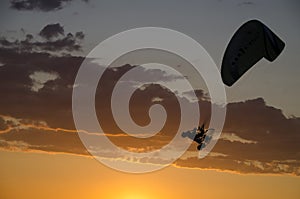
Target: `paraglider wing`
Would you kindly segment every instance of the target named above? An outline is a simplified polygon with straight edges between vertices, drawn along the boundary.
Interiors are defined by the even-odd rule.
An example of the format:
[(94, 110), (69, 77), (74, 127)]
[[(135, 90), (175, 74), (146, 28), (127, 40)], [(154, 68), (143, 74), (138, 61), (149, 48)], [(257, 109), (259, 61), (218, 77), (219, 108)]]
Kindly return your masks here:
[(233, 85), (240, 77), (263, 57), (270, 61), (274, 61), (282, 51), (285, 45), (283, 41), (277, 36), (266, 26), (261, 22), (257, 20), (251, 20), (242, 25), (235, 33), (229, 43), (225, 51), (223, 58), (221, 69), (221, 74), (223, 82), (228, 86)]

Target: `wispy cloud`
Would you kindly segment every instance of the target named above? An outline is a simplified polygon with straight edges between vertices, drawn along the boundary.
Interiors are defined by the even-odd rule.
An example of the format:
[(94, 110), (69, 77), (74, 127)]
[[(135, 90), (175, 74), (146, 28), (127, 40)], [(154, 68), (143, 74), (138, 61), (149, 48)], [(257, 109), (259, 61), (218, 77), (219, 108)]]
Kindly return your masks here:
[(223, 132), (221, 136), (220, 135), (220, 139), (227, 141), (234, 142), (239, 142), (245, 144), (256, 144), (257, 142), (258, 141), (244, 139), (240, 137), (233, 133), (229, 133)]

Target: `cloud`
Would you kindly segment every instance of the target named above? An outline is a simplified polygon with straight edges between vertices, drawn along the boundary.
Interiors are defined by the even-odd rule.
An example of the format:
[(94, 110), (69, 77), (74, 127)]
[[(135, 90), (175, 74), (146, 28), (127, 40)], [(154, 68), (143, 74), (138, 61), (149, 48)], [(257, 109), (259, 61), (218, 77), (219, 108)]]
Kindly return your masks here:
[(287, 161), (274, 160), (267, 162), (256, 160), (235, 160), (231, 161), (228, 157), (222, 157), (220, 156), (216, 157), (208, 156), (200, 162), (197, 157), (192, 157), (184, 160), (180, 159), (181, 160), (176, 161), (175, 165), (176, 167), (185, 168), (211, 169), (222, 171), (226, 171), (230, 172), (248, 174), (289, 174), (298, 176), (300, 175), (300, 171), (299, 167), (300, 161), (295, 159)]
[(163, 101), (163, 99), (159, 97), (154, 97), (152, 100), (152, 102), (159, 102)]
[(81, 51), (82, 47), (81, 42), (84, 38), (84, 32), (69, 33), (64, 36), (64, 30), (62, 26), (58, 23), (56, 24), (48, 24), (41, 30), (39, 34), (42, 38), (47, 40), (40, 40), (36, 38), (31, 34), (26, 34), (24, 39), (20, 39), (10, 40), (5, 37), (0, 37), (0, 48), (9, 49), (18, 53), (23, 52), (45, 52), (54, 54), (60, 53), (64, 53), (77, 51)]
[(76, 38), (80, 40), (83, 40), (85, 36), (83, 32), (81, 30), (80, 32), (76, 32), (75, 37)]
[(220, 138), (220, 139), (232, 142), (239, 142), (245, 144), (255, 144), (258, 142), (256, 141), (244, 139), (240, 137), (233, 133), (225, 133), (223, 132)]
[(44, 38), (48, 40), (52, 38), (58, 37), (60, 35), (64, 35), (64, 28), (58, 23), (54, 24), (49, 24), (44, 27), (40, 32), (39, 35)]
[[(300, 122), (300, 118), (287, 118), (283, 115), (281, 110), (270, 106), (267, 106), (262, 98), (252, 99), (244, 102), (230, 103), (227, 107), (227, 116), (223, 132), (218, 142), (212, 152), (215, 153), (221, 153), (226, 155), (217, 157), (208, 156), (203, 159), (198, 159), (197, 155), (191, 156), (187, 159), (178, 160), (174, 165), (181, 167), (229, 170), (234, 172), (247, 173), (287, 173), (295, 175), (300, 175), (299, 164), (300, 166), (300, 156), (299, 151), (300, 147), (298, 144), (300, 137), (299, 133)], [(197, 147), (193, 145), (192, 149)]]
[(48, 72), (40, 71), (36, 71), (29, 75), (30, 79), (32, 79), (32, 85), (31, 90), (35, 92), (37, 92), (45, 86), (45, 83), (55, 80), (60, 77), (59, 76), (56, 72)]
[(88, 155), (84, 147), (83, 147), (79, 138), (76, 130), (63, 129), (59, 128), (53, 128), (49, 127), (45, 121), (34, 121), (27, 119), (14, 118), (9, 116), (3, 116), (2, 114), (1, 118), (4, 118), (6, 127), (9, 131), (3, 132), (0, 135), (0, 147), (5, 150), (16, 149), (20, 149), (24, 148), (26, 151), (33, 150), (37, 150), (49, 152), (57, 152), (70, 153), (82, 155)]
[[(52, 11), (56, 11), (62, 9), (70, 2), (74, 0), (11, 0), (10, 3), (11, 5), (9, 6), (13, 9), (20, 10), (25, 10), (30, 11), (34, 10), (39, 11), (46, 11), (44, 12)], [(81, 0), (87, 3), (89, 1), (87, 0)]]
[(0, 148), (5, 149), (11, 151), (27, 151), (30, 146), (28, 143), (21, 141), (10, 141), (0, 140)]
[(187, 91), (182, 94), (189, 97), (193, 96), (192, 93), (195, 93), (195, 95), (197, 98), (198, 99), (193, 99), (191, 100), (198, 101), (205, 101), (209, 100), (209, 97), (207, 93), (206, 93), (202, 90), (197, 90), (193, 91)]
[[(44, 121), (34, 121), (26, 119), (15, 118), (1, 115), (0, 120), (4, 121), (6, 129), (10, 128), (10, 130), (0, 134), (0, 149), (12, 151), (25, 151), (29, 152), (34, 151), (42, 151), (52, 153), (66, 153), (89, 156), (89, 154), (82, 144), (75, 130), (68, 129), (52, 128)], [(296, 156), (292, 159), (275, 159), (265, 160), (261, 159), (233, 158), (234, 154), (227, 154), (216, 152), (211, 152), (205, 159), (197, 159), (198, 152), (195, 150), (189, 150), (178, 160), (173, 165), (177, 167), (205, 169), (214, 169), (233, 172), (244, 173), (260, 173), (287, 174), (300, 175), (300, 171), (299, 167), (300, 161)], [(127, 157), (122, 154), (115, 151), (106, 150), (105, 148), (95, 148), (91, 150), (97, 151), (100, 158), (108, 158), (114, 161), (118, 160), (134, 162), (138, 164), (146, 163), (157, 164), (165, 164), (169, 160), (158, 156), (154, 158), (141, 157), (139, 158)], [(156, 144), (148, 142), (148, 145), (141, 144), (138, 148), (134, 148), (128, 147), (127, 150), (134, 152), (145, 152), (144, 147), (145, 145), (148, 150), (153, 150), (149, 145)], [(128, 136), (123, 137), (118, 134), (115, 138), (120, 140), (116, 143), (120, 145), (127, 141)], [(111, 140), (114, 136), (114, 134), (107, 134)], [(93, 134), (87, 134), (90, 136), (98, 136)], [(227, 147), (233, 146), (230, 143)], [(268, 154), (272, 154), (270, 150)], [(127, 145), (131, 143), (126, 143)]]
[[(72, 56), (57, 56), (42, 52), (23, 51), (19, 52), (9, 48), (0, 48), (0, 62), (5, 64), (0, 69), (0, 89), (4, 95), (0, 99), (0, 131), (1, 149), (6, 150), (38, 150), (48, 152), (60, 152), (81, 155), (88, 155), (78, 136), (73, 122), (72, 109), (72, 90), (76, 74), (84, 58)], [(225, 170), (242, 173), (274, 173), (278, 174), (285, 173), (296, 175), (300, 175), (299, 133), (300, 123), (300, 118), (288, 118), (283, 115), (281, 110), (267, 105), (261, 97), (241, 102), (230, 103), (227, 107), (227, 115), (223, 132), (221, 137), (211, 153), (203, 159), (198, 159), (196, 148), (196, 143), (192, 145), (184, 156), (173, 164), (174, 166), (192, 168)], [(148, 113), (150, 105), (158, 103), (164, 107), (168, 115), (166, 123), (162, 130), (155, 137), (148, 139), (140, 139), (127, 136), (115, 123), (110, 107), (110, 99), (111, 93), (116, 83), (124, 74), (137, 66), (123, 65), (116, 70), (110, 69), (104, 71), (104, 76), (100, 79), (95, 98), (97, 114), (103, 116), (99, 121), (112, 142), (125, 149), (138, 152), (145, 152), (158, 149), (170, 141), (177, 131), (180, 120), (180, 109), (178, 100), (173, 92), (156, 84), (148, 84), (135, 91), (130, 101), (130, 112), (134, 121), (140, 125), (147, 125), (150, 120)], [(201, 123), (210, 116), (210, 101), (200, 89), (198, 95), (198, 101), (190, 101), (182, 95), (178, 98), (186, 103), (198, 103), (201, 111)], [(109, 158), (121, 157), (121, 155), (101, 148), (103, 157)], [(153, 159), (141, 159), (135, 161), (144, 162), (153, 162), (157, 164), (165, 162), (159, 158)], [(156, 70), (151, 72), (141, 69), (141, 75), (146, 76), (160, 73)], [(96, 69), (104, 70), (104, 68), (92, 62), (89, 58), (90, 66)], [(35, 81), (38, 85), (38, 93), (31, 90)], [(139, 86), (143, 79), (139, 77), (136, 82)], [(164, 81), (172, 80), (166, 73)]]

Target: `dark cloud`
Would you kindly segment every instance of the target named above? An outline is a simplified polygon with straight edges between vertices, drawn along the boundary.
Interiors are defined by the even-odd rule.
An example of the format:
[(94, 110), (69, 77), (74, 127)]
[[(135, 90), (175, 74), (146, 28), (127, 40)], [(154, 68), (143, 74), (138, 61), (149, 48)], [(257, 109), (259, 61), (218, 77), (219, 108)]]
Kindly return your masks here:
[[(56, 24), (51, 24), (47, 25), (40, 31), (39, 35), (47, 40), (39, 40), (31, 34), (26, 34), (25, 38), (20, 40), (19, 39), (11, 40), (4, 37), (0, 37), (0, 48), (4, 48), (13, 50), (13, 51), (21, 53), (22, 52), (46, 52), (50, 53), (65, 52), (70, 52), (79, 51), (82, 49), (81, 42), (84, 37), (84, 32), (76, 32), (74, 37), (73, 33), (68, 33), (65, 37), (64, 34), (64, 30), (62, 26), (58, 23)], [(63, 37), (57, 37), (61, 34)]]
[(54, 24), (49, 24), (44, 27), (40, 32), (39, 35), (44, 38), (49, 40), (50, 39), (56, 37), (58, 37), (60, 35), (64, 35), (64, 28), (58, 23)]
[[(299, 164), (300, 166), (300, 148), (299, 144), (300, 136), (299, 130), (300, 126), (300, 118), (286, 118), (283, 114), (281, 110), (270, 106), (267, 106), (262, 98), (241, 102), (228, 104), (226, 120), (221, 138), (213, 149), (213, 152), (226, 155), (224, 157), (220, 156), (216, 157), (208, 157), (204, 159), (199, 159), (195, 156), (187, 159), (177, 161), (175, 165), (184, 167), (207, 168), (221, 169), (246, 173), (288, 173), (300, 175)], [(191, 147), (195, 148), (196, 146)]]
[(76, 131), (67, 131), (63, 129), (55, 129), (47, 127), (47, 125), (42, 122), (38, 123), (37, 121), (27, 121), (26, 123), (23, 121), (17, 121), (13, 118), (7, 118), (9, 123), (13, 123), (15, 127), (11, 129), (10, 133), (0, 133), (0, 147), (9, 149), (12, 145), (14, 149), (19, 148), (26, 147), (26, 150), (37, 150), (49, 152), (57, 152), (70, 153), (82, 155), (88, 155), (87, 151), (82, 144)]
[[(11, 8), (18, 10), (32, 10), (43, 11), (47, 12), (50, 11), (54, 11), (62, 9), (65, 5), (74, 0), (12, 0), (10, 1), (11, 5)], [(88, 0), (83, 0), (84, 2), (88, 2)]]
[(62, 9), (65, 3), (71, 1), (69, 0), (11, 0), (11, 8), (19, 10), (34, 10), (49, 11)]
[(0, 119), (0, 131), (3, 130), (7, 129), (7, 127), (5, 121), (1, 116)]
[(218, 144), (223, 153), (231, 154), (235, 154), (236, 158), (242, 158), (255, 160), (257, 157), (259, 160), (270, 161), (274, 159), (280, 160), (289, 159), (300, 159), (299, 148), (298, 142), (300, 138), (299, 128), (300, 126), (300, 118), (286, 118), (283, 114), (281, 110), (270, 106), (267, 106), (262, 98), (257, 98), (259, 99), (249, 100), (244, 102), (234, 103), (228, 105), (227, 117), (224, 131), (233, 132), (238, 136), (247, 140), (253, 140), (257, 142), (256, 144), (234, 145), (227, 149), (224, 142), (222, 141)]
[(26, 34), (26, 40), (29, 41), (33, 40), (33, 38), (34, 38), (32, 34)]
[[(33, 120), (39, 120), (39, 118), (48, 122), (53, 126), (58, 126), (62, 127), (75, 128), (72, 124), (71, 101), (72, 87), (76, 73), (83, 59), (82, 57), (74, 57), (70, 56), (66, 57), (55, 57), (47, 53), (27, 52), (18, 53), (11, 49), (4, 48), (0, 49), (0, 61), (6, 64), (1, 68), (0, 75), (0, 90), (5, 97), (0, 98), (0, 107), (2, 113), (9, 112), (9, 115), (15, 115), (21, 118), (27, 118)], [(44, 87), (35, 93), (31, 89), (33, 82), (30, 76), (36, 71), (41, 71), (51, 73), (55, 72), (61, 77), (53, 81), (49, 81), (44, 84)], [(62, 116), (66, 118), (59, 123), (55, 118), (58, 118)]]
[[(5, 64), (0, 68), (0, 89), (3, 96), (0, 100), (0, 114), (13, 117), (18, 119), (6, 119), (1, 115), (0, 120), (0, 146), (6, 150), (15, 149), (19, 146), (20, 150), (40, 150), (50, 152), (65, 152), (83, 155), (87, 154), (76, 133), (72, 115), (72, 90), (76, 74), (84, 58), (71, 56), (54, 56), (44, 52), (18, 51), (3, 46), (12, 45), (10, 41), (1, 40), (0, 61)], [(210, 155), (203, 159), (197, 159), (196, 145), (192, 144), (187, 153), (187, 157), (183, 157), (174, 164), (180, 167), (228, 170), (243, 173), (286, 173), (300, 175), (299, 167), (300, 163), (300, 135), (299, 131), (300, 125), (300, 118), (288, 118), (284, 116), (281, 110), (267, 105), (262, 98), (258, 98), (242, 102), (230, 103), (227, 107), (227, 115), (223, 132), (221, 137)], [(149, 151), (159, 148), (169, 142), (175, 134), (180, 118), (180, 108), (178, 104), (178, 100), (171, 91), (156, 84), (148, 84), (141, 89), (137, 89), (130, 101), (130, 110), (133, 120), (140, 125), (147, 125), (150, 120), (148, 113), (149, 107), (157, 102), (164, 106), (168, 115), (167, 121), (161, 133), (150, 139), (141, 139), (125, 136), (115, 123), (110, 107), (111, 92), (121, 76), (137, 66), (125, 65), (116, 70), (112, 69), (106, 70), (98, 85), (96, 96), (96, 108), (98, 116), (106, 115), (99, 120), (104, 130), (111, 135), (110, 139), (119, 146), (132, 151)], [(197, 90), (198, 101), (190, 101), (183, 97), (179, 99), (189, 103), (198, 103), (201, 111), (201, 119), (200, 123), (209, 118), (211, 103), (202, 90)], [(40, 71), (57, 74), (58, 78), (44, 82), (42, 88), (37, 92), (32, 91), (33, 82), (30, 76), (36, 71)], [(158, 71), (140, 70), (147, 75), (159, 75)], [(95, 63), (90, 60), (91, 65), (98, 69), (105, 70)], [(164, 100), (153, 101), (157, 97)], [(35, 39), (28, 35), (27, 40)], [(156, 164), (161, 160), (155, 159)], [(169, 80), (165, 73), (164, 77)]]
[(196, 90), (194, 91), (187, 91), (182, 94), (189, 96), (192, 96), (192, 93), (194, 92), (198, 100), (203, 100), (201, 101), (208, 100), (209, 100), (209, 97), (207, 93), (206, 93), (202, 90)]
[(200, 161), (197, 157), (193, 157), (182, 160), (182, 159), (176, 161), (175, 166), (180, 167), (188, 168), (213, 169), (246, 174), (286, 174), (290, 174), (299, 176), (300, 174), (299, 168), (300, 162), (299, 160), (273, 160), (268, 162), (264, 161), (256, 160), (233, 160), (228, 157), (219, 156), (215, 157), (211, 156), (208, 156)]
[(81, 30), (80, 32), (76, 32), (75, 37), (81, 40), (84, 39), (85, 36), (83, 32)]

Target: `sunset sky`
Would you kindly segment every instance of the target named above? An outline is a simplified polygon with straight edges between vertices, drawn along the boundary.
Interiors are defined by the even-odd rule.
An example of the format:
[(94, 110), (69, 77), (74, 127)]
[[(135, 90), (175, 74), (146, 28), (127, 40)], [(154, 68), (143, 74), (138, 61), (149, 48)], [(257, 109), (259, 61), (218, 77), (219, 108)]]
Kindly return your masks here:
[[(147, 199), (212, 198), (300, 198), (300, 193), (300, 111), (299, 74), (300, 18), (298, 1), (229, 1), (222, 0), (206, 1), (107, 1), (85, 0), (5, 0), (0, 3), (0, 159), (0, 199), (55, 198)], [(207, 88), (202, 79), (197, 80), (196, 99), (191, 99), (191, 91), (181, 86), (183, 78), (169, 70), (165, 71), (158, 65), (148, 67), (135, 65), (131, 63), (135, 56), (149, 55), (162, 57), (180, 68), (188, 67), (184, 60), (178, 59), (169, 53), (147, 51), (140, 53), (133, 53), (114, 63), (117, 67), (105, 69), (91, 58), (84, 59), (100, 42), (115, 34), (129, 29), (143, 27), (162, 27), (182, 32), (200, 43), (207, 51), (220, 70), (223, 55), (228, 42), (239, 26), (252, 19), (257, 19), (263, 22), (285, 42), (285, 49), (273, 63), (263, 59), (258, 63), (231, 87), (225, 87), (228, 102), (225, 122), (221, 137), (211, 152), (203, 159), (198, 159), (198, 152), (194, 143), (187, 150), (184, 155), (164, 169), (149, 173), (133, 174), (117, 171), (102, 164), (91, 156), (80, 140), (74, 124), (72, 112), (72, 91), (81, 85), (74, 84), (77, 71), (83, 61), (105, 72), (99, 82), (95, 98), (95, 108), (99, 123), (108, 138), (120, 148), (133, 152), (147, 152), (159, 149), (170, 142), (179, 127), (180, 119), (180, 111), (179, 102), (199, 106), (201, 113), (200, 123), (209, 121), (212, 103)], [(154, 104), (162, 104), (167, 114), (166, 123), (156, 136), (145, 139), (136, 138), (125, 134), (115, 122), (110, 104), (112, 91), (119, 80), (124, 85), (136, 88), (129, 105), (132, 118), (138, 125), (147, 125), (150, 121), (148, 114), (149, 108)], [(164, 165), (167, 160), (161, 156), (133, 160), (103, 146), (99, 146), (99, 158), (120, 164), (125, 160), (142, 166), (146, 164)], [(126, 82), (120, 78), (130, 70), (136, 70), (137, 79)], [(168, 89), (157, 84), (144, 84), (154, 79), (170, 85), (175, 89)], [(98, 135), (84, 132), (88, 137), (97, 139)], [(187, 73), (185, 78), (194, 82), (192, 74)]]

